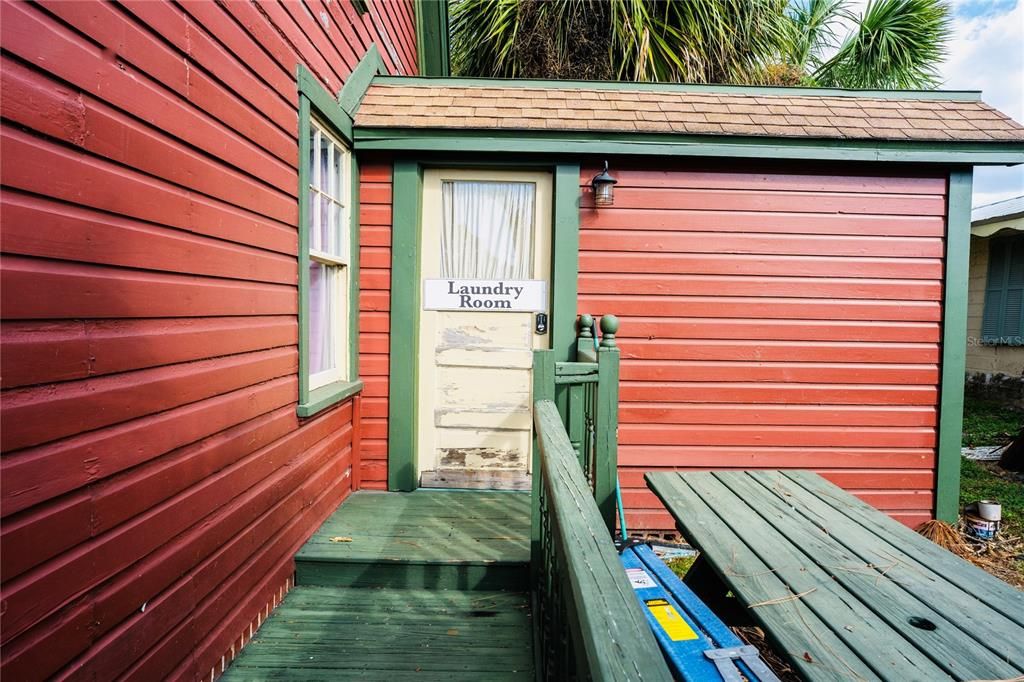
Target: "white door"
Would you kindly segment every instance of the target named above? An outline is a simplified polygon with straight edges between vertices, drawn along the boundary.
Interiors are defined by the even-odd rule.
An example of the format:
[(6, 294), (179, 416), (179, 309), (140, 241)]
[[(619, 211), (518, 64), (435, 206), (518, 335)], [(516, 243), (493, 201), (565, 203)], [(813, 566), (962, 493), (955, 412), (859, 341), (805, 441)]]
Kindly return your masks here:
[(532, 349), (550, 347), (550, 332), (538, 333), (538, 313), (548, 315), (551, 232), (551, 176), (545, 173), (465, 170), (429, 170), (424, 174), (421, 246), (422, 305), (418, 344), (418, 462), (422, 486), (528, 489), (532, 431)]

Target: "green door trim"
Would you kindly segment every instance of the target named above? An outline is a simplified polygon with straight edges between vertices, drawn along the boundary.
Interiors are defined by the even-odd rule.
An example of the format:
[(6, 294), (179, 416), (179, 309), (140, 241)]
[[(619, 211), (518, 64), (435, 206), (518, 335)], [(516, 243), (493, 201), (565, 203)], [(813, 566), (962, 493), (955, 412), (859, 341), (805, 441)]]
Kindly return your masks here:
[(416, 489), (418, 482), (416, 459), (417, 410), (417, 370), (416, 355), (418, 344), (420, 296), (419, 287), (419, 231), (421, 212), (422, 168), (418, 162), (401, 160), (393, 164), (393, 189), (389, 342), (388, 461), (388, 490), (409, 491)]
[(391, 248), (388, 431), (388, 490), (409, 491), (418, 488), (417, 446), (418, 344), (420, 300), (420, 226), (422, 215), (422, 184), (424, 167), (478, 167), (550, 170), (553, 178), (552, 214), (551, 333), (556, 360), (569, 360), (575, 343), (575, 330), (571, 322), (575, 320), (578, 294), (580, 165), (576, 163), (518, 164), (476, 163), (459, 160), (448, 162), (433, 160), (428, 164), (415, 160), (395, 160), (393, 171), (392, 243)]
[(964, 395), (965, 360), (966, 352), (970, 226), (972, 195), (972, 168), (952, 170), (949, 175), (945, 264), (940, 396), (936, 474), (936, 518), (951, 523), (956, 521), (959, 511), (960, 469)]

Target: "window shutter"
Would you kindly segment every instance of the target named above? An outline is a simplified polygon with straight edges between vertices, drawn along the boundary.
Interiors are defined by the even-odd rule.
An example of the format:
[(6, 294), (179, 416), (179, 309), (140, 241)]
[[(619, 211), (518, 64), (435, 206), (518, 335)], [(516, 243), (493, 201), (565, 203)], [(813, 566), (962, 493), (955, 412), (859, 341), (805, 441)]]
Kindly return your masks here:
[(982, 331), (983, 340), (990, 343), (1009, 345), (1024, 345), (1024, 279), (1024, 237), (1014, 237), (1009, 239), (998, 239), (990, 242), (989, 265), (983, 312)]
[(1023, 332), (1022, 325), (1024, 321), (1024, 238), (1014, 238), (1007, 243), (1008, 258), (1008, 268), (1005, 295), (1003, 306), (1004, 315), (1002, 323), (1001, 336), (1007, 337), (1006, 343), (1014, 345), (1021, 345)]

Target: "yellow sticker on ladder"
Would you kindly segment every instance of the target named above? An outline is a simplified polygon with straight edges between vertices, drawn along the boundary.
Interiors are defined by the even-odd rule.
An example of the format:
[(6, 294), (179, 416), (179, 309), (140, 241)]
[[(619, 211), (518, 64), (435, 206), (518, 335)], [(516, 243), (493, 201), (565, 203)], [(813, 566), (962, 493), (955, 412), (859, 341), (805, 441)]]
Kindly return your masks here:
[(698, 635), (687, 622), (669, 602), (663, 599), (651, 599), (645, 601), (645, 604), (661, 627), (672, 641), (681, 641), (698, 639)]

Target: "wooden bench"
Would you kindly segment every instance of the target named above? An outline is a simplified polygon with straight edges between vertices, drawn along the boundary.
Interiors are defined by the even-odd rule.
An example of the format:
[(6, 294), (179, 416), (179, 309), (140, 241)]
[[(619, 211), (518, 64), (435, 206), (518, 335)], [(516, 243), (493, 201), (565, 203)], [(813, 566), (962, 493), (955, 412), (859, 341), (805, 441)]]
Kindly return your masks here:
[(719, 472), (647, 473), (646, 481), (676, 519), (680, 531), (702, 553), (685, 580), (703, 599), (713, 603), (731, 592), (737, 602), (806, 680), (941, 680), (1014, 679), (1024, 675), (1024, 594), (936, 545), (815, 474), (804, 471), (723, 471)]

